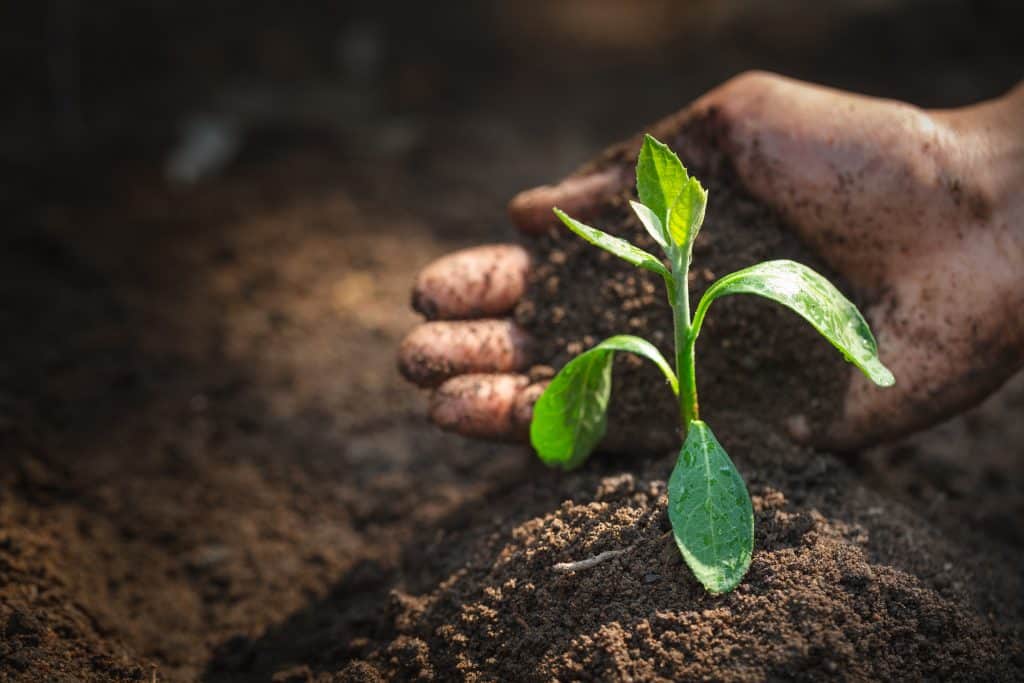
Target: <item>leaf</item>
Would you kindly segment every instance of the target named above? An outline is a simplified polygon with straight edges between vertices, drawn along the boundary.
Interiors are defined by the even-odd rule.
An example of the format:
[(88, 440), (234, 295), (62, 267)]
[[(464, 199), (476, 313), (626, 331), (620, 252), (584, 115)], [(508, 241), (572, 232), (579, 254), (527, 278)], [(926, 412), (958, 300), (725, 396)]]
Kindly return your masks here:
[(605, 250), (634, 265), (658, 274), (666, 278), (670, 277), (670, 273), (658, 258), (622, 239), (618, 238), (586, 225), (570, 217), (559, 209), (555, 207), (554, 212), (562, 222), (574, 232), (588, 242)]
[[(676, 154), (665, 144), (646, 134), (637, 162), (637, 189), (639, 198), (661, 222), (664, 227), (661, 232), (669, 237), (675, 247), (683, 247), (682, 253), (686, 255), (703, 222), (707, 199), (707, 193), (696, 178), (690, 177)], [(664, 241), (659, 241), (665, 247)]]
[(630, 200), (630, 204), (639, 219), (651, 237), (664, 249), (667, 245), (663, 230), (661, 219), (649, 208), (640, 202)]
[(668, 214), (688, 179), (687, 173), (678, 157), (668, 146), (649, 135), (645, 135), (638, 158), (636, 171), (637, 181), (637, 190), (640, 201), (650, 209), (659, 219), (664, 227), (669, 225)]
[(707, 192), (695, 177), (689, 177), (671, 208), (669, 219), (669, 233), (674, 244), (688, 249), (695, 239), (703, 222), (707, 201)]
[(723, 296), (743, 293), (756, 294), (773, 300), (795, 311), (813, 326), (869, 378), (879, 386), (890, 386), (896, 383), (891, 371), (880, 362), (876, 341), (867, 323), (855, 305), (819, 273), (799, 263), (787, 260), (777, 260), (761, 263), (722, 277), (705, 292), (694, 315), (694, 336), (698, 333), (706, 310), (712, 301)]
[(530, 429), (531, 442), (544, 464), (570, 470), (581, 465), (602, 439), (606, 430), (606, 410), (611, 391), (611, 369), (615, 351), (626, 351), (638, 354), (653, 361), (665, 374), (674, 392), (678, 394), (678, 381), (666, 360), (652, 344), (640, 338), (627, 335), (620, 335), (609, 338), (573, 359), (560, 371), (535, 404)]
[(704, 587), (713, 594), (728, 592), (736, 587), (750, 566), (754, 539), (754, 524), (752, 504), (745, 484), (732, 462), (707, 425), (700, 420), (690, 421), (687, 435), (668, 483), (668, 512), (676, 543), (687, 564)]

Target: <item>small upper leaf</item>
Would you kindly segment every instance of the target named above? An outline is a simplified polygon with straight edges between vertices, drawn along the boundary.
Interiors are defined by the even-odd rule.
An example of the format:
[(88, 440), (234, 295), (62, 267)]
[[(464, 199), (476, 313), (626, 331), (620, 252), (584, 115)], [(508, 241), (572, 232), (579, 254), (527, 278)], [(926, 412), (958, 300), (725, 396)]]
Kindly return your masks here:
[(736, 587), (751, 565), (754, 523), (752, 504), (745, 484), (732, 462), (707, 425), (699, 420), (690, 421), (686, 438), (668, 483), (668, 512), (676, 543), (686, 562), (702, 585), (711, 593), (724, 593)]
[(684, 185), (671, 208), (669, 219), (669, 233), (674, 244), (687, 250), (696, 238), (704, 219), (707, 200), (707, 192), (696, 178), (691, 176)]
[(562, 222), (578, 235), (590, 243), (607, 251), (630, 263), (658, 274), (664, 277), (670, 277), (669, 271), (658, 258), (622, 239), (618, 238), (586, 225), (572, 218), (556, 207), (554, 212)]
[(664, 249), (667, 245), (661, 220), (650, 208), (639, 202), (630, 200), (630, 204), (635, 213), (651, 237)]
[[(637, 162), (637, 190), (640, 200), (661, 221), (662, 231), (674, 247), (681, 247), (677, 254), (688, 256), (690, 247), (703, 221), (707, 199), (707, 193), (696, 178), (690, 177), (677, 155), (666, 145), (646, 134)], [(666, 241), (658, 241), (664, 247)]]
[(771, 299), (788, 307), (803, 317), (873, 381), (880, 386), (892, 386), (895, 382), (893, 375), (880, 361), (876, 342), (867, 323), (855, 305), (819, 273), (801, 264), (787, 260), (775, 260), (761, 263), (722, 277), (705, 292), (694, 315), (694, 331), (698, 332), (707, 308), (714, 299), (724, 296), (743, 293), (755, 294)]
[(637, 182), (637, 190), (640, 201), (654, 212), (664, 226), (669, 225), (668, 214), (688, 179), (687, 173), (677, 155), (666, 145), (646, 134), (638, 157), (636, 170)]
[(572, 360), (560, 371), (535, 404), (530, 429), (531, 442), (544, 464), (570, 470), (582, 464), (604, 436), (606, 428), (606, 410), (611, 390), (611, 367), (615, 351), (628, 351), (651, 359), (665, 374), (674, 392), (678, 393), (678, 382), (668, 363), (655, 347), (643, 339), (626, 334), (609, 338)]

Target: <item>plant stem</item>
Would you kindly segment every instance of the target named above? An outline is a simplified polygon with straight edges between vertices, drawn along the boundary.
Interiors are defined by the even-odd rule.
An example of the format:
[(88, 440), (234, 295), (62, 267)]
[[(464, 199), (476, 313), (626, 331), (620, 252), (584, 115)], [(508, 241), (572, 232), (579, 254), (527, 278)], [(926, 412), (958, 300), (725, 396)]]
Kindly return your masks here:
[(690, 258), (688, 253), (684, 262), (676, 261), (672, 270), (672, 283), (670, 300), (673, 309), (675, 350), (676, 356), (676, 372), (679, 382), (680, 417), (685, 435), (691, 421), (699, 419), (699, 412), (695, 376), (695, 362), (694, 355), (695, 339), (692, 333), (689, 306), (688, 277)]

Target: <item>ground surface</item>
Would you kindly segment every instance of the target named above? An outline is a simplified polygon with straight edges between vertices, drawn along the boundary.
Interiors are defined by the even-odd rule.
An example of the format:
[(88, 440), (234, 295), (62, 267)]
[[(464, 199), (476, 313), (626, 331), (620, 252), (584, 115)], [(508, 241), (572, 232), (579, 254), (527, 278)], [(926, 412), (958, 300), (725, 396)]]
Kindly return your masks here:
[[(453, 247), (513, 237), (501, 213), (513, 191), (554, 178), (752, 60), (735, 47), (722, 48), (718, 58), (690, 75), (629, 61), (608, 73), (554, 59), (517, 70), (506, 65), (531, 57), (514, 49), (499, 63), (491, 52), (470, 76), (417, 55), (419, 69), (390, 68), (379, 91), (346, 84), (340, 94), (372, 103), (357, 111), (334, 99), (315, 101), (336, 118), (311, 122), (302, 107), (250, 122), (240, 156), (221, 173), (190, 187), (167, 183), (162, 166), (173, 135), (153, 147), (80, 147), (76, 153), (4, 166), (5, 218), (0, 274), (0, 680), (363, 680), (378, 677), (574, 678), (787, 677), (1020, 679), (1024, 620), (1024, 430), (1024, 380), (1017, 378), (985, 405), (930, 432), (847, 460), (799, 449), (719, 398), (715, 428), (751, 485), (758, 516), (757, 550), (748, 582), (721, 600), (702, 595), (665, 537), (664, 486), (672, 455), (604, 456), (573, 476), (548, 473), (518, 446), (478, 444), (438, 433), (422, 419), (423, 398), (403, 384), (394, 368), (394, 347), (416, 319), (408, 310), (408, 289), (417, 268)], [(926, 60), (934, 35), (912, 43), (937, 77), (922, 80), (920, 63), (866, 76), (839, 58), (864, 41), (853, 32), (834, 34), (832, 61), (771, 54), (759, 66), (816, 65), (823, 80), (943, 105), (994, 93), (1007, 66), (983, 59)], [(555, 575), (550, 565), (615, 548), (628, 552), (585, 573)], [(280, 64), (298, 48), (267, 37)], [(962, 35), (962, 16), (946, 11), (947, 34)], [(732, 356), (706, 350), (712, 375)], [(944, 41), (967, 55), (977, 42)], [(711, 241), (702, 257), (725, 259)]]

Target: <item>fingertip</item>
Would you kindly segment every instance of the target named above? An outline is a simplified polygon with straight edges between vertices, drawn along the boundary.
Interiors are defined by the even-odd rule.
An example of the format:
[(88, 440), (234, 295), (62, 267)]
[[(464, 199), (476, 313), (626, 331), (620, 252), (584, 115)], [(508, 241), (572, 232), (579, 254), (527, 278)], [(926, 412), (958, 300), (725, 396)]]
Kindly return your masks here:
[(553, 210), (558, 202), (558, 192), (556, 186), (544, 185), (520, 192), (509, 202), (508, 213), (514, 224), (523, 232), (529, 234), (541, 234), (555, 224)]
[(528, 379), (524, 375), (502, 374), (469, 374), (455, 377), (441, 384), (431, 397), (429, 411), (430, 419), (442, 429), (471, 437), (495, 439), (521, 438), (521, 430), (516, 428), (514, 413), (517, 397), (528, 384)]
[(456, 375), (474, 373), (505, 373), (523, 370), (530, 366), (533, 347), (532, 337), (510, 320), (487, 319), (475, 321), (438, 321), (421, 324), (412, 330), (401, 343), (398, 354), (398, 368), (406, 379), (420, 386), (432, 387)]
[(429, 320), (440, 319), (460, 319), (503, 315), (511, 310), (525, 293), (530, 261), (529, 253), (519, 245), (504, 244), (480, 246), (457, 251), (432, 262), (421, 271), (415, 283), (412, 295), (412, 307)]
[(630, 182), (628, 175), (618, 166), (612, 166), (599, 171), (585, 175), (571, 176), (556, 185), (543, 185), (519, 193), (508, 204), (508, 213), (514, 224), (523, 232), (529, 234), (541, 234), (559, 223), (553, 211), (556, 206), (574, 217), (584, 219), (592, 216), (611, 196), (627, 187)]

